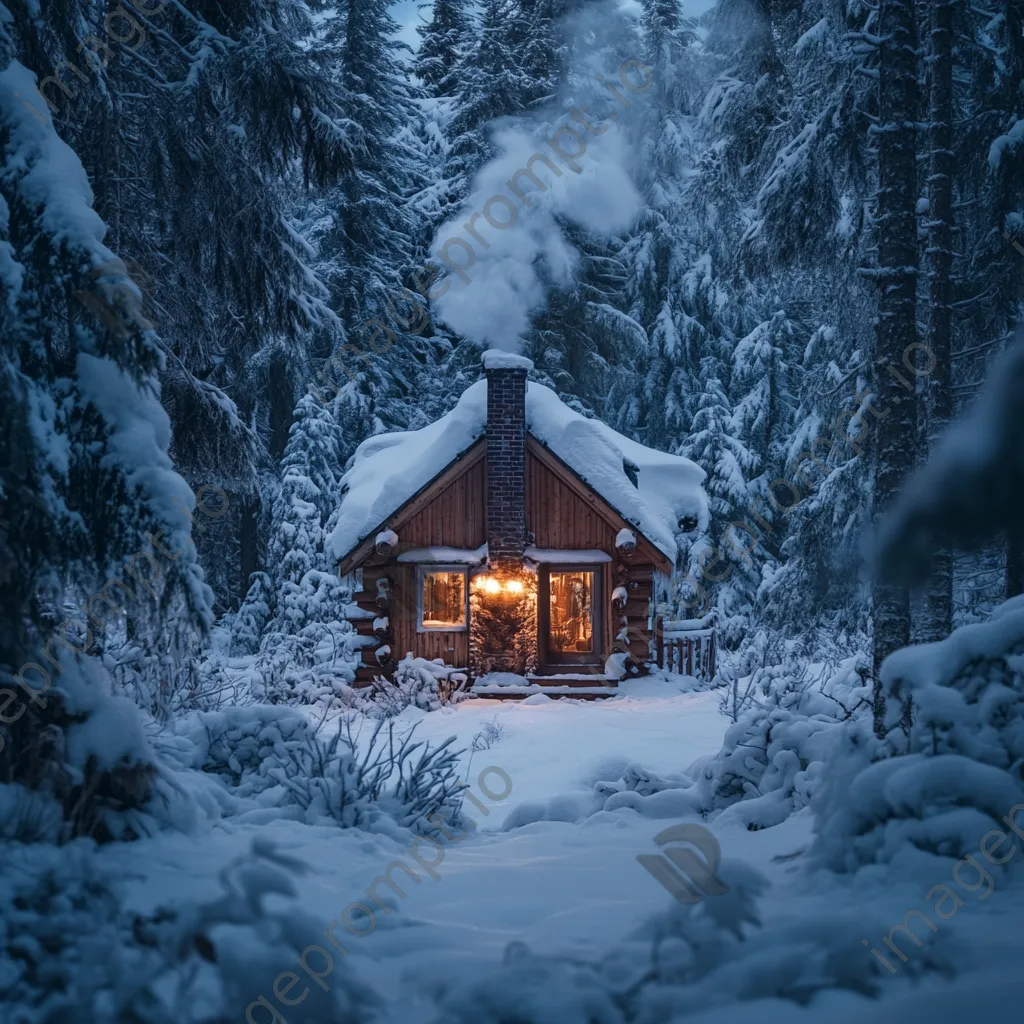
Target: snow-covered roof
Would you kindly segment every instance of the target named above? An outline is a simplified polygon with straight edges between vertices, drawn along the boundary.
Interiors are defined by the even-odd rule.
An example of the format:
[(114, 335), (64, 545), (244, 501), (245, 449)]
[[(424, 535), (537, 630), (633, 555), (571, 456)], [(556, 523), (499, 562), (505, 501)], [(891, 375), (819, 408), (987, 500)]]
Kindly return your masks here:
[[(619, 434), (599, 420), (586, 418), (565, 405), (551, 389), (531, 381), (526, 389), (527, 430), (576, 472), (588, 485), (670, 559), (675, 560), (679, 519), (692, 516), (702, 530), (708, 526), (708, 501), (703, 489), (704, 471), (690, 460), (646, 447)], [(353, 464), (341, 480), (345, 490), (337, 522), (328, 542), (328, 556), (338, 560), (345, 556), (485, 433), (487, 384), (484, 378), (470, 386), (449, 413), (421, 430), (380, 434), (366, 440), (356, 449)], [(636, 473), (636, 486), (629, 477), (624, 462)]]

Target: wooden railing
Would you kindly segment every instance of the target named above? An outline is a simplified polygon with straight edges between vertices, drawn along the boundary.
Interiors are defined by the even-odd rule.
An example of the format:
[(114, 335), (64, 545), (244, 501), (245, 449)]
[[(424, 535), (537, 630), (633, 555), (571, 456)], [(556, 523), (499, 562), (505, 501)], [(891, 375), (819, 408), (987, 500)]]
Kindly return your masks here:
[(658, 666), (666, 670), (694, 677), (702, 681), (710, 682), (715, 675), (716, 642), (713, 618), (710, 614), (703, 619), (691, 620), (659, 620), (656, 630)]

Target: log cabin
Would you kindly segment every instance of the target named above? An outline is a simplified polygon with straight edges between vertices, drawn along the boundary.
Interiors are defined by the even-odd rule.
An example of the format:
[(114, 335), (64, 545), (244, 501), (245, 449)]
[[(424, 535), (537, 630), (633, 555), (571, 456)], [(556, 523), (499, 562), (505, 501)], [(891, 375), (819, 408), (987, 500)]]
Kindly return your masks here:
[(408, 653), (459, 669), (477, 694), (517, 698), (536, 691), (583, 697), (609, 696), (625, 676), (645, 674), (653, 664), (707, 678), (714, 672), (714, 631), (708, 620), (663, 628), (658, 612), (660, 598), (669, 593), (679, 556), (708, 526), (708, 509), (703, 470), (685, 458), (650, 449), (567, 407), (552, 390), (527, 378), (533, 363), (521, 356), (491, 349), (483, 355), (483, 377), (465, 391), (452, 411), (421, 430), (377, 435), (361, 443), (342, 481), (342, 500), (328, 548), (355, 589), (350, 610), (361, 650), (356, 686), (393, 674), (398, 658)]

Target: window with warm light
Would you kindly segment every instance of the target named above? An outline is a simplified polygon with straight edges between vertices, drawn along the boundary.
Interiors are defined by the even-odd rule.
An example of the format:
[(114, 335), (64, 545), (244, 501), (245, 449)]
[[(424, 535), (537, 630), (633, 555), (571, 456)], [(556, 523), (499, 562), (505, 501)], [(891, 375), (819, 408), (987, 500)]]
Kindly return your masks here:
[(585, 655), (594, 653), (594, 639), (593, 594), (595, 573), (591, 571), (552, 571), (549, 575), (549, 607), (548, 620), (549, 650), (553, 655)]
[(439, 566), (419, 569), (419, 631), (460, 631), (467, 629), (467, 570), (462, 567)]

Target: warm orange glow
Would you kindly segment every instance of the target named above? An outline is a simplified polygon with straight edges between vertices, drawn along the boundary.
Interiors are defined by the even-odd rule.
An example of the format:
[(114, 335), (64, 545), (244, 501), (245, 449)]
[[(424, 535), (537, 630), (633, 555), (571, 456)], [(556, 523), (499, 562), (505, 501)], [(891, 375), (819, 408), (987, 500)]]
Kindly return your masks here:
[(550, 573), (550, 598), (549, 639), (551, 650), (558, 653), (573, 654), (593, 652), (593, 615), (591, 603), (595, 574), (591, 571), (565, 571)]
[(519, 596), (525, 594), (528, 585), (522, 579), (514, 578), (501, 578), (489, 575), (477, 575), (472, 582), (473, 591), (490, 595), (498, 595), (502, 593)]
[(465, 576), (463, 572), (441, 571), (429, 571), (422, 574), (421, 615), (421, 628), (428, 630), (452, 628), (459, 629), (466, 627), (465, 610)]

